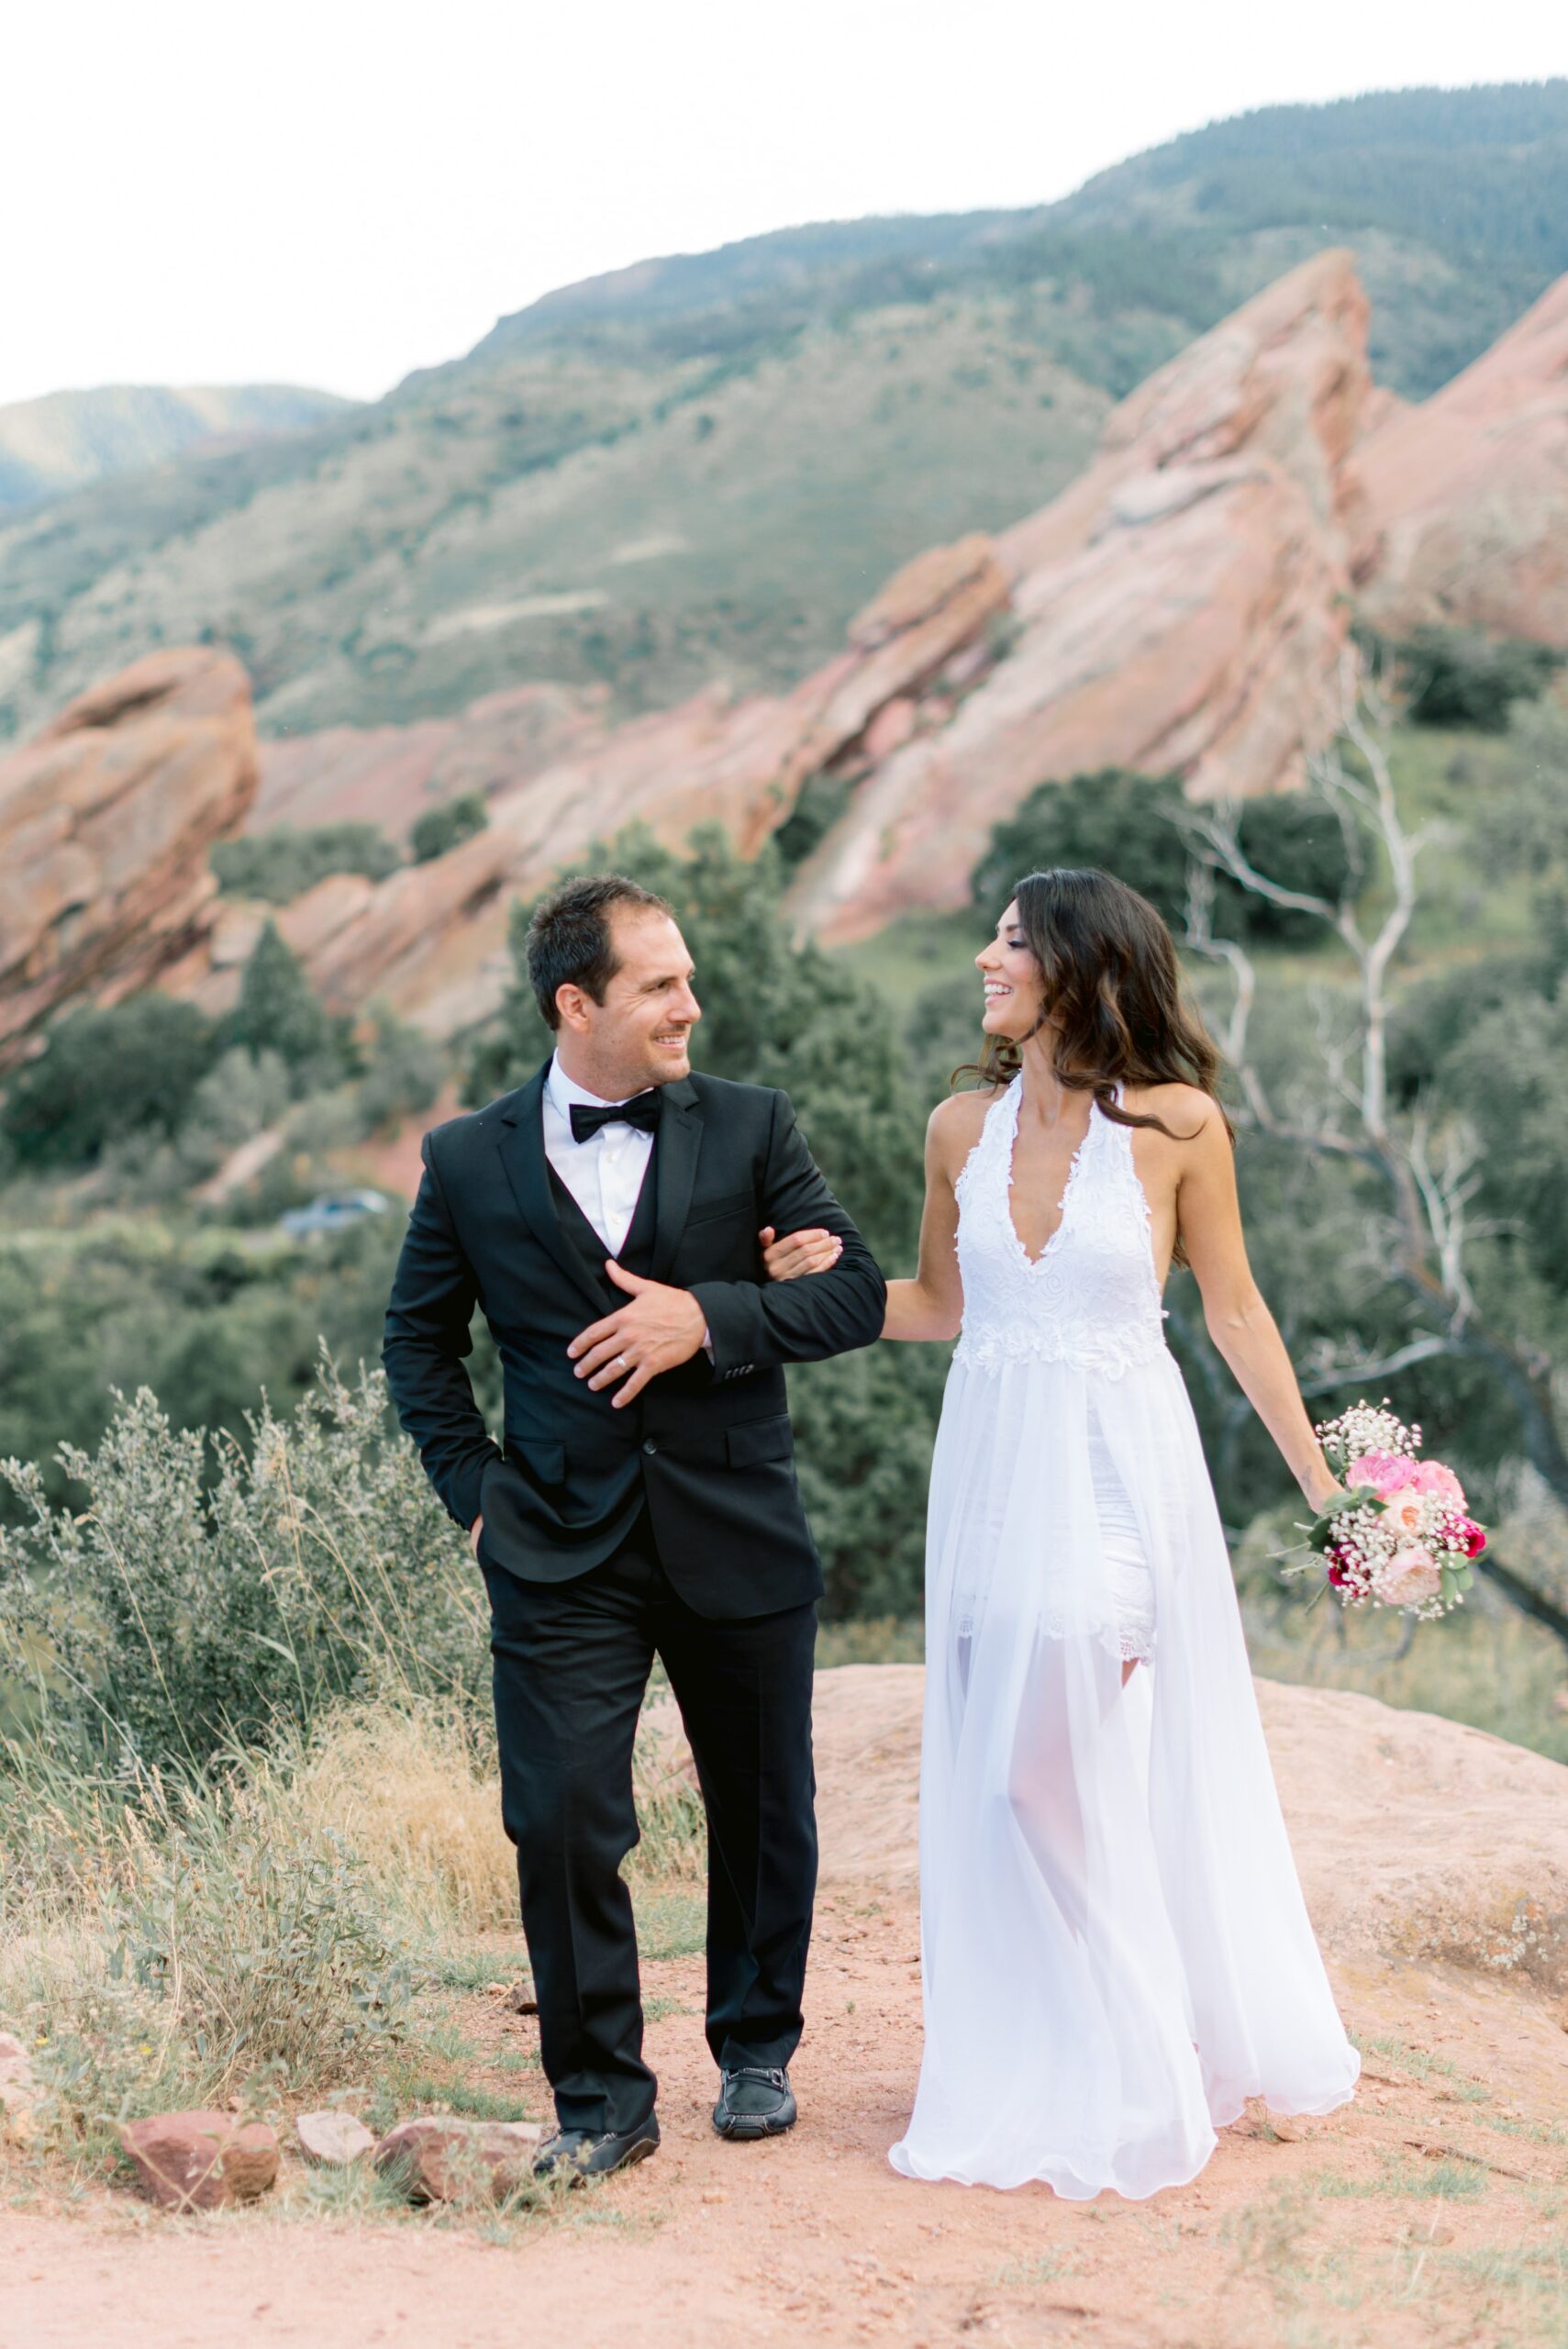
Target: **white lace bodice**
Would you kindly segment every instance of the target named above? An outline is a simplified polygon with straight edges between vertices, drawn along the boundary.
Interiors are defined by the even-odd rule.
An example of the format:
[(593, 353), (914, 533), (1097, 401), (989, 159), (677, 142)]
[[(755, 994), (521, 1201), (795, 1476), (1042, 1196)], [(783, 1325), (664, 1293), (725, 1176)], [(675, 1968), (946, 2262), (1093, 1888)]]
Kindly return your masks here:
[(955, 1186), (960, 1213), (957, 1245), (964, 1297), (962, 1330), (955, 1360), (985, 1372), (1022, 1358), (1070, 1363), (1086, 1371), (1116, 1377), (1164, 1353), (1163, 1313), (1151, 1249), (1148, 1204), (1132, 1160), (1131, 1132), (1092, 1107), (1088, 1130), (1072, 1163), (1062, 1197), (1060, 1223), (1039, 1259), (1031, 1261), (1018, 1236), (1008, 1200), (1023, 1081), (1018, 1077), (993, 1105)]

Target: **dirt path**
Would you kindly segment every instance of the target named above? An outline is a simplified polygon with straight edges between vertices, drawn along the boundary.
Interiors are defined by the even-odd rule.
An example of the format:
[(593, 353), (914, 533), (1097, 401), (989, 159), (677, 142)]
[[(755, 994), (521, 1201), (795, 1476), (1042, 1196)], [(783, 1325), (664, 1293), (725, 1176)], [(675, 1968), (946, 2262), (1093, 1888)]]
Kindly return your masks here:
[[(945, 2343), (966, 2340), (1250, 2348), (1262, 2342), (1419, 2344), (1560, 2340), (1567, 2303), (1558, 2252), (1568, 2143), (1541, 2142), (1568, 2105), (1568, 2040), (1546, 2008), (1504, 1990), (1415, 1973), (1341, 1972), (1338, 1986), (1358, 2035), (1407, 2052), (1370, 2055), (1368, 2085), (1354, 2109), (1289, 2144), (1231, 2131), (1199, 2182), (1147, 2204), (1062, 2205), (1042, 2188), (1005, 2195), (901, 2182), (884, 2162), (914, 2087), (919, 2017), (914, 1909), (907, 1900), (836, 1897), (825, 1907), (813, 1971), (811, 2031), (795, 2066), (804, 2120), (793, 2137), (756, 2147), (721, 2144), (706, 2125), (713, 2080), (700, 2037), (701, 1963), (686, 1958), (648, 1967), (653, 2059), (662, 2074), (664, 2144), (657, 2159), (500, 2244), (431, 2216), (350, 2228), (266, 2211), (170, 2223), (117, 2195), (95, 2195), (76, 2214), (0, 2216), (0, 2342), (6, 2349), (206, 2349), (216, 2339), (337, 2349), (415, 2341), (457, 2349), (515, 2349), (519, 2340), (628, 2341), (654, 2349), (719, 2349), (731, 2343)], [(533, 2029), (476, 1998), (469, 2019), (481, 2046), (517, 2045)]]
[[(1265, 1720), (1302, 1870), (1348, 2022), (1366, 2052), (1367, 2078), (1354, 2106), (1287, 2143), (1248, 2122), (1229, 2132), (1199, 2181), (1145, 2204), (1063, 2205), (1040, 2188), (1007, 2194), (903, 2182), (885, 2163), (913, 2097), (921, 2024), (912, 1853), (919, 1675), (910, 1667), (851, 1667), (819, 1678), (818, 1747), (826, 1883), (808, 1987), (808, 2033), (794, 2069), (804, 2118), (791, 2137), (751, 2147), (720, 2143), (707, 2125), (714, 2082), (701, 2035), (702, 1962), (687, 1955), (645, 1967), (664, 2143), (654, 2162), (568, 2199), (563, 2214), (495, 2224), (431, 2212), (357, 2221), (313, 2214), (297, 2165), (269, 2207), (171, 2222), (118, 2191), (93, 2190), (74, 2207), (0, 2210), (0, 2349), (206, 2349), (215, 2340), (349, 2349), (377, 2343), (500, 2349), (542, 2341), (695, 2349), (773, 2342), (937, 2349), (977, 2336), (1008, 2344), (1082, 2343), (1098, 2349), (1529, 2349), (1568, 2341), (1568, 2044), (1560, 1976), (1568, 1772), (1452, 1725), (1318, 1692), (1265, 1691)], [(535, 2027), (476, 1993), (456, 2019), (475, 2053), (476, 2083), (513, 2097)], [(1519, 1902), (1538, 1920), (1524, 1964), (1508, 1955)], [(497, 1942), (496, 1977), (516, 1975), (520, 1945)], [(1467, 1953), (1463, 1968), (1429, 1962), (1450, 1948)], [(541, 2081), (521, 2076), (541, 2118)]]

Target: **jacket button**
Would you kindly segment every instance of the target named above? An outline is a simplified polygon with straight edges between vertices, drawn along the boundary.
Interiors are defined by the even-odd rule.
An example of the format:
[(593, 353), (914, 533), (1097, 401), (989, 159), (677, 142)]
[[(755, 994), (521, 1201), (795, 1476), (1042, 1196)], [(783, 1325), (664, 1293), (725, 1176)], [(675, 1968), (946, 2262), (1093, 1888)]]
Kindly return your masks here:
[(659, 1447), (655, 1439), (649, 1438), (644, 1440), (641, 1449), (646, 1455), (654, 1455), (658, 1451)]

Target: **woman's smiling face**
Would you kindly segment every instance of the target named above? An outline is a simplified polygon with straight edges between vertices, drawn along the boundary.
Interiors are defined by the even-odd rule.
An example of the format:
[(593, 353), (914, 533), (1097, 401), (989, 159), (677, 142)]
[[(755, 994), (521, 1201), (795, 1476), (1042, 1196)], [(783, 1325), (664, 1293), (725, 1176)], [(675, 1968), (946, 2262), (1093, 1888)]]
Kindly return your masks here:
[(975, 959), (984, 985), (984, 1031), (988, 1035), (1020, 1042), (1038, 1030), (1044, 1007), (1044, 986), (1040, 968), (1021, 930), (1017, 901), (1008, 904), (993, 939)]

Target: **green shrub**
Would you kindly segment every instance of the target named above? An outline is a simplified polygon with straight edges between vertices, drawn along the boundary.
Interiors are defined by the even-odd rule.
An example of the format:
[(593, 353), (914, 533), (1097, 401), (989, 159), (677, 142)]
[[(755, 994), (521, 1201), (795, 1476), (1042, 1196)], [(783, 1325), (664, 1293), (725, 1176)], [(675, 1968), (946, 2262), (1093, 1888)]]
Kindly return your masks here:
[(436, 1099), (447, 1072), (446, 1055), (437, 1041), (383, 1006), (373, 1016), (373, 1035), (364, 1053), (365, 1068), (356, 1088), (356, 1103), (361, 1131), (368, 1136), (396, 1119), (429, 1108)]
[(998, 822), (972, 877), (972, 896), (987, 930), (999, 918), (1018, 881), (1030, 872), (1054, 867), (1095, 867), (1112, 873), (1147, 898), (1173, 927), (1184, 918), (1189, 856), (1177, 821), (1185, 805), (1179, 776), (1148, 774), (1119, 768), (1106, 768), (1039, 785), (1011, 815)]
[[(1289, 888), (1338, 904), (1361, 885), (1362, 872), (1356, 835), (1349, 834), (1334, 811), (1312, 792), (1293, 792), (1261, 796), (1245, 802), (1239, 816), (1238, 837), (1243, 852), (1254, 870)], [(1223, 918), (1238, 923), (1244, 937), (1296, 946), (1318, 944), (1324, 938), (1323, 923), (1315, 915), (1275, 906), (1261, 896), (1226, 888)], [(1217, 927), (1222, 912), (1217, 906)]]
[(122, 1400), (95, 1453), (63, 1447), (63, 1464), (87, 1499), (81, 1512), (50, 1501), (39, 1466), (8, 1460), (0, 1470), (22, 1521), (0, 1527), (0, 1689), (15, 1720), (62, 1753), (202, 1765), (227, 1744), (274, 1735), (281, 1724), (309, 1724), (340, 1698), (381, 1694), (447, 1694), (477, 1687), (484, 1649), (478, 1587), (462, 1537), (434, 1497), (413, 1451), (390, 1430), (382, 1378), (363, 1372), (351, 1388), (329, 1370), (287, 1419), (264, 1406), (250, 1423), (249, 1443), (175, 1430), (150, 1391)]
[(851, 788), (845, 779), (818, 772), (806, 778), (791, 814), (773, 835), (773, 845), (784, 867), (790, 872), (804, 863), (847, 809)]
[(1394, 647), (1407, 691), (1407, 716), (1418, 726), (1470, 729), (1489, 733), (1503, 733), (1515, 703), (1540, 697), (1564, 660), (1555, 648), (1519, 639), (1490, 639), (1481, 632), (1429, 625), (1419, 629)]
[(423, 811), (411, 828), (409, 838), (411, 854), (416, 864), (432, 861), (489, 827), (488, 803), (483, 791), (473, 790), (458, 796)]
[(176, 1134), (219, 1051), (218, 1032), (196, 1006), (150, 992), (108, 1009), (82, 1008), (69, 1013), (49, 1030), (43, 1051), (17, 1073), (7, 1088), (0, 1125), (17, 1161), (24, 1164), (69, 1167), (94, 1163), (112, 1140), (135, 1134)]
[[(1178, 933), (1185, 919), (1191, 859), (1182, 820), (1190, 810), (1179, 777), (1109, 768), (1038, 785), (1012, 815), (997, 824), (972, 878), (972, 898), (987, 929), (997, 919), (1018, 881), (1029, 872), (1054, 867), (1095, 868), (1111, 873), (1146, 897)], [(1240, 847), (1256, 869), (1284, 885), (1335, 902), (1360, 880), (1354, 850), (1337, 817), (1313, 794), (1299, 792), (1260, 796), (1242, 805), (1238, 826)], [(1316, 942), (1323, 931), (1318, 918), (1273, 906), (1221, 875), (1217, 877), (1213, 919), (1217, 934), (1296, 944)]]
[(358, 874), (376, 882), (388, 876), (403, 862), (396, 845), (373, 822), (350, 821), (304, 829), (284, 826), (214, 844), (209, 863), (223, 892), (282, 906), (290, 903), (331, 874)]

